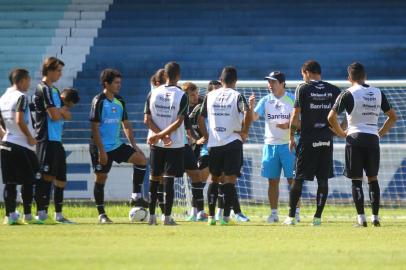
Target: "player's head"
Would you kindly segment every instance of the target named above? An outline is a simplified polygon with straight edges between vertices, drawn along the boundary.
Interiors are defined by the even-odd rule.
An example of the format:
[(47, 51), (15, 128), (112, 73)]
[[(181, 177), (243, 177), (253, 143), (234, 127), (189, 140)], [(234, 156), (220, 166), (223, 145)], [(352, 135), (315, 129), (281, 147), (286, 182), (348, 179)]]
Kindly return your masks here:
[(77, 90), (73, 88), (65, 88), (61, 93), (61, 98), (65, 106), (72, 107), (80, 101), (80, 99), (79, 94)]
[(122, 76), (120, 72), (118, 70), (112, 69), (105, 69), (101, 72), (100, 79), (101, 83), (105, 90), (112, 93), (113, 94), (118, 94), (120, 90), (121, 86), (121, 80)]
[(9, 78), (11, 85), (15, 86), (17, 90), (23, 91), (25, 92), (29, 90), (31, 79), (31, 78), (28, 71), (25, 69), (19, 68), (15, 68), (17, 69), (12, 70), (9, 75)]
[(273, 71), (267, 76), (263, 78), (268, 81), (268, 88), (274, 95), (278, 97), (284, 95), (285, 91), (285, 87), (286, 85), (285, 80), (286, 82), (285, 76), (282, 72), (278, 71)]
[(212, 92), (210, 91), (215, 90), (221, 88), (222, 86), (221, 82), (220, 82), (217, 80), (214, 80), (210, 81), (207, 88), (207, 92)]
[(351, 64), (350, 64), (347, 69), (348, 73), (348, 80), (353, 83), (355, 82), (360, 83), (364, 83), (366, 79), (366, 72), (364, 67), (361, 63), (355, 62)]
[(305, 82), (309, 82), (311, 80), (320, 80), (321, 78), (321, 67), (319, 63), (317, 61), (313, 60), (307, 60), (302, 66), (301, 71), (303, 79)]
[(226, 86), (230, 88), (235, 88), (235, 87), (237, 80), (237, 69), (231, 66), (227, 66), (223, 68), (220, 79), (223, 86)]
[(161, 85), (165, 84), (166, 80), (165, 69), (158, 69), (151, 77), (150, 81), (152, 89), (160, 86)]
[(199, 89), (196, 84), (195, 84), (191, 82), (185, 82), (182, 86), (182, 90), (186, 92), (188, 96), (190, 105), (195, 105), (198, 103), (199, 95)]
[(42, 76), (46, 77), (53, 83), (59, 80), (62, 75), (62, 70), (65, 65), (63, 61), (55, 57), (49, 57), (44, 60), (42, 67)]
[(178, 81), (179, 81), (181, 72), (179, 63), (174, 62), (168, 62), (165, 66), (164, 68), (166, 76), (167, 81), (174, 83)]

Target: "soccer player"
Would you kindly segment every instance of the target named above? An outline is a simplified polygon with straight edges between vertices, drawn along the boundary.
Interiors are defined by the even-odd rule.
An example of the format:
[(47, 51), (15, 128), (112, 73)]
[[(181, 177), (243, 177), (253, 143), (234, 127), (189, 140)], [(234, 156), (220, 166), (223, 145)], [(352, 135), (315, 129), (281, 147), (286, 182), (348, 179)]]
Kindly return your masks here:
[[(0, 108), (3, 125), (1, 131), (5, 132), (2, 137), (2, 143), (0, 147), (2, 174), (3, 181), (5, 185), (4, 192), (4, 197), (6, 216), (4, 223), (12, 225), (27, 223), (41, 223), (34, 220), (31, 213), (31, 207), (33, 196), (33, 186), (37, 177), (39, 176), (39, 164), (35, 152), (36, 139), (31, 117), (30, 109), (28, 105), (28, 98), (26, 94), (29, 89), (31, 79), (27, 70), (16, 68), (10, 74), (10, 80), (12, 84), (0, 98)], [(21, 193), (23, 202), (24, 214), (24, 221), (19, 220), (19, 215), (16, 211), (17, 185), (21, 185)]]
[(61, 78), (64, 64), (60, 59), (53, 57), (49, 57), (43, 62), (42, 71), (43, 79), (38, 85), (34, 97), (33, 106), (35, 109), (35, 124), (37, 145), (36, 150), (40, 165), (40, 170), (42, 174), (42, 178), (36, 183), (36, 194), (42, 198), (37, 199), (38, 217), (39, 221), (47, 221), (48, 217), (47, 209), (49, 204), (52, 184), (54, 187), (55, 221), (68, 224), (72, 222), (63, 216), (62, 211), (64, 189), (66, 185), (66, 157), (65, 150), (62, 144), (62, 133), (64, 120), (69, 120), (72, 118), (70, 108), (79, 101), (79, 96), (75, 90), (73, 102), (63, 102), (60, 91), (53, 85)]
[[(395, 110), (392, 108), (385, 95), (381, 90), (365, 83), (366, 75), (365, 69), (362, 64), (355, 62), (348, 66), (348, 79), (352, 85), (338, 97), (333, 107), (328, 116), (328, 120), (339, 136), (346, 138), (345, 157), (345, 168), (344, 175), (352, 180), (352, 194), (358, 216), (357, 221), (357, 225), (367, 227), (367, 223), (364, 210), (364, 196), (362, 184), (363, 174), (364, 170), (368, 180), (369, 190), (372, 212), (371, 221), (373, 226), (378, 227), (380, 226), (379, 216), (380, 190), (377, 177), (379, 169), (380, 155), (379, 141), (390, 129), (395, 123), (397, 118)], [(345, 111), (348, 127), (346, 131), (342, 129), (337, 120), (337, 115)], [(381, 110), (386, 114), (388, 118), (380, 129), (378, 127), (378, 118)]]
[(181, 72), (179, 64), (175, 62), (170, 62), (165, 65), (166, 84), (159, 87), (150, 92), (145, 105), (144, 116), (144, 121), (149, 129), (148, 138), (148, 144), (150, 144), (150, 158), (151, 166), (149, 220), (149, 225), (156, 225), (157, 221), (155, 213), (159, 182), (164, 178), (164, 184), (165, 192), (164, 196), (165, 200), (164, 213), (165, 217), (164, 221), (164, 225), (178, 225), (171, 217), (174, 195), (174, 177), (183, 177), (184, 169), (184, 156), (185, 134), (184, 119), (188, 109), (188, 98), (181, 88), (177, 87)]
[[(199, 107), (203, 100), (199, 95), (199, 89), (193, 82), (185, 82), (182, 86), (182, 90), (186, 93), (189, 99), (189, 109), (186, 117), (185, 118), (185, 126), (188, 134), (188, 138), (185, 142), (184, 157), (184, 162), (186, 173), (191, 178), (192, 194), (192, 209), (190, 210), (190, 214), (186, 221), (207, 221), (207, 215), (204, 209), (204, 197), (203, 192), (205, 185), (206, 179), (203, 178), (199, 169), (197, 159), (194, 150), (192, 147), (200, 149), (200, 145), (195, 145), (195, 139), (199, 137), (197, 133), (195, 135), (196, 125), (198, 129), (198, 124), (193, 112), (196, 112), (196, 107)], [(190, 116), (195, 118), (191, 120)]]
[[(242, 165), (242, 142), (246, 140), (251, 119), (250, 109), (243, 95), (234, 90), (237, 80), (237, 70), (233, 67), (225, 67), (222, 72), (221, 77), (222, 88), (218, 89), (207, 94), (202, 107), (201, 117), (199, 117), (199, 127), (204, 139), (208, 141), (209, 155), (209, 169), (212, 176), (213, 183), (218, 183), (220, 177), (224, 174), (222, 189), (224, 194), (224, 201), (225, 205), (223, 218), (220, 223), (223, 225), (228, 225), (230, 221), (230, 212), (236, 197), (236, 191), (235, 184)], [(211, 184), (209, 192), (209, 206), (215, 203), (218, 191), (218, 186)], [(213, 209), (211, 207), (209, 215), (209, 225), (216, 225)], [(205, 118), (208, 120), (208, 129), (206, 129)]]
[[(89, 148), (90, 153), (95, 176), (94, 194), (96, 205), (99, 215), (99, 223), (112, 223), (112, 220), (107, 216), (104, 206), (104, 189), (108, 174), (111, 169), (113, 161), (119, 163), (125, 162), (133, 164), (133, 188), (137, 188), (133, 192), (132, 200), (134, 200), (133, 206), (144, 206), (145, 204), (141, 193), (141, 189), (146, 171), (146, 159), (144, 154), (141, 149), (137, 146), (132, 129), (131, 123), (129, 122), (124, 100), (118, 95), (121, 87), (122, 76), (119, 71), (112, 69), (106, 69), (101, 72), (100, 79), (103, 89), (102, 93), (98, 94), (93, 98), (90, 115), (92, 139)], [(130, 144), (130, 145), (123, 143), (120, 137), (121, 128), (123, 130)]]
[[(295, 155), (289, 149), (289, 122), (291, 114), (293, 110), (294, 100), (294, 95), (285, 91), (285, 76), (282, 72), (274, 71), (264, 78), (268, 81), (268, 88), (270, 93), (261, 99), (253, 111), (253, 121), (257, 120), (262, 116), (265, 120), (265, 128), (264, 143), (261, 171), (261, 175), (268, 179), (269, 184), (268, 191), (268, 196), (271, 208), (271, 213), (266, 221), (269, 223), (279, 222), (278, 211), (279, 185), (282, 167), (290, 187), (293, 182), (293, 170), (295, 159)], [(296, 213), (295, 215), (296, 221), (300, 221), (299, 208), (296, 208)]]
[(321, 67), (319, 63), (313, 60), (309, 60), (303, 64), (301, 71), (304, 82), (296, 88), (294, 108), (290, 121), (290, 130), (289, 149), (294, 152), (296, 144), (294, 139), (294, 135), (300, 124), (301, 130), (299, 141), (296, 150), (297, 155), (295, 180), (290, 190), (289, 207), (290, 205), (289, 214), (284, 223), (286, 225), (294, 225), (296, 222), (295, 216), (296, 208), (302, 193), (302, 189), (304, 181), (313, 181), (316, 176), (318, 185), (316, 198), (317, 208), (313, 220), (312, 225), (317, 226), (321, 225), (321, 217), (328, 195), (328, 179), (333, 177), (333, 133), (326, 118), (341, 90), (335, 86), (321, 80)]

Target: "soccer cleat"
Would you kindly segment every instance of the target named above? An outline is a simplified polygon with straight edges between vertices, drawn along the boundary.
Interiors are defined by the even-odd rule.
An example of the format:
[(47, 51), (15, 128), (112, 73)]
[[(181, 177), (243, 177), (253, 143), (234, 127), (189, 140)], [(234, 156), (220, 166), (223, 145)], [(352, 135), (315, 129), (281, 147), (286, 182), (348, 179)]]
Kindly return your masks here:
[(197, 214), (196, 221), (201, 222), (206, 222), (208, 219), (208, 215), (203, 211), (201, 211)]
[(215, 225), (216, 225), (216, 219), (211, 216), (209, 216), (208, 219), (208, 225), (212, 226)]
[(131, 198), (130, 201), (130, 206), (133, 207), (139, 207), (148, 208), (149, 206), (149, 202), (143, 199), (144, 198), (135, 199)]
[(300, 223), (301, 219), (300, 220), (300, 215), (301, 214), (297, 213), (295, 215), (296, 222), (299, 223)]
[(292, 217), (287, 217), (283, 223), (283, 225), (291, 226), (296, 225), (296, 219)]
[(193, 214), (189, 215), (186, 219), (186, 221), (193, 222), (197, 221), (197, 216)]
[(314, 226), (321, 226), (322, 222), (321, 223), (321, 218), (318, 218), (314, 217), (311, 225)]
[(178, 225), (174, 219), (170, 216), (165, 216), (165, 220), (163, 225), (170, 226), (174, 226)]
[(220, 225), (223, 226), (227, 226), (234, 225), (234, 224), (231, 219), (227, 218), (229, 219), (224, 218), (222, 220), (221, 218)]
[(76, 223), (68, 219), (63, 216), (62, 216), (60, 217), (55, 218), (55, 220), (57, 223), (66, 224), (74, 224)]
[(149, 217), (148, 224), (151, 225), (158, 225), (156, 217), (156, 215), (150, 215)]
[(381, 225), (379, 220), (376, 219), (372, 221), (372, 226), (375, 227), (380, 227)]
[(272, 214), (268, 216), (267, 220), (268, 224), (269, 222), (270, 224), (279, 222), (279, 218), (278, 215), (277, 215)]
[(358, 222), (354, 225), (352, 226), (358, 228), (364, 227), (367, 227), (367, 222), (365, 221), (361, 222), (363, 223), (358, 223)]
[(237, 222), (248, 222), (251, 220), (242, 213), (239, 213), (235, 215), (235, 218)]
[(106, 214), (102, 214), (100, 215), (99, 216), (99, 223), (102, 224), (112, 224), (113, 222)]

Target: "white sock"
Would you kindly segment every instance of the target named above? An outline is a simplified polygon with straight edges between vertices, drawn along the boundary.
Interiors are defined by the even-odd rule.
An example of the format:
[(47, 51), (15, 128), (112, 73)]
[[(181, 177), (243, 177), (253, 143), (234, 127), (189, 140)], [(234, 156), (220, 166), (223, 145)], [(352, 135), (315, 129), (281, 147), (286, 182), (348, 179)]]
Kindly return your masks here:
[(375, 220), (379, 221), (379, 216), (377, 215), (372, 215), (371, 218), (372, 221), (376, 221)]
[(364, 214), (360, 214), (362, 215), (358, 215), (358, 220), (359, 224), (363, 224), (361, 223), (366, 222), (366, 218)]
[(230, 221), (230, 217), (224, 217), (226, 216), (223, 217), (224, 221), (228, 221), (226, 222)]
[(19, 216), (17, 212), (13, 212), (9, 214), (9, 219), (15, 221), (17, 220)]
[(42, 211), (38, 211), (38, 218), (42, 220), (48, 219), (46, 218), (48, 217), (46, 211), (44, 210), (40, 210)]
[(300, 214), (300, 208), (298, 208), (300, 207), (296, 208), (296, 214)]
[(25, 214), (24, 216), (24, 220), (29, 221), (33, 220), (32, 219), (32, 214)]
[(62, 213), (61, 212), (59, 213), (56, 212), (55, 215), (55, 219), (62, 219), (63, 217)]
[(196, 207), (192, 207), (191, 210), (190, 214), (191, 213), (193, 215), (197, 215), (197, 208)]
[(278, 215), (278, 209), (271, 209), (271, 215)]
[(223, 209), (222, 208), (218, 208), (217, 210), (217, 214), (218, 216), (222, 216), (223, 214)]
[(134, 200), (138, 200), (136, 199), (142, 198), (142, 194), (140, 193), (132, 193), (131, 198)]

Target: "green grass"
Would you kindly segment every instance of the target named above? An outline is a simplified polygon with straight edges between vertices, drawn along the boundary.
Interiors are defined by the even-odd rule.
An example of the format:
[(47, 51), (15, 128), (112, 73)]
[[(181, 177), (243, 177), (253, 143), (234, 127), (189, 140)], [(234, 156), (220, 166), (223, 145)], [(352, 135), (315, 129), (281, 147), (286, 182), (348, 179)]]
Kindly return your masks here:
[[(50, 225), (0, 226), (0, 269), (182, 269), (352, 269), (405, 269), (406, 261), (405, 245), (406, 241), (406, 209), (382, 209), (382, 228), (352, 228), (353, 207), (327, 207), (324, 225), (312, 228), (309, 224), (313, 207), (307, 207), (302, 211), (307, 217), (296, 227), (285, 227), (281, 225), (268, 225), (259, 218), (266, 209), (251, 207), (249, 213), (255, 216), (253, 222), (226, 227), (218, 226), (208, 226), (204, 223), (187, 223), (178, 218), (180, 226), (173, 227), (155, 226), (151, 227), (145, 224), (130, 224), (126, 216), (129, 207), (119, 204), (109, 205), (107, 211), (116, 223), (111, 225), (98, 225), (94, 207), (74, 205), (65, 207), (65, 214), (79, 223), (75, 225)], [(286, 214), (286, 207), (282, 207), (282, 214)], [(4, 211), (0, 208), (0, 215), (4, 215)]]

